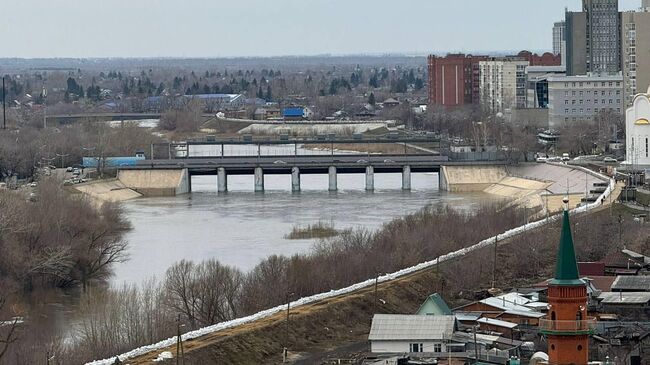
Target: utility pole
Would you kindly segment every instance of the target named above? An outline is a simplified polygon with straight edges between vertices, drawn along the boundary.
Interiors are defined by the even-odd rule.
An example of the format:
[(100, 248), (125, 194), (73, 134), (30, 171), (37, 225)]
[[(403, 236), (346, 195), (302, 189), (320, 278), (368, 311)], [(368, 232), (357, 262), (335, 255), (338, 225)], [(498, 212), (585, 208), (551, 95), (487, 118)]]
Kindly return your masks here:
[(47, 127), (46, 111), (47, 105), (46, 100), (47, 94), (47, 90), (45, 85), (45, 81), (44, 80), (43, 91), (42, 90), (43, 98), (43, 126), (45, 130)]
[(493, 267), (492, 284), (492, 288), (496, 288), (496, 278), (497, 258), (497, 252), (498, 240), (498, 236), (499, 235), (495, 236), (493, 260)]
[(285, 345), (283, 351), (283, 362), (287, 362), (288, 353), (289, 341), (290, 321), (289, 323), (290, 317), (290, 300), (294, 293), (291, 293), (287, 291), (286, 296), (287, 307), (286, 316), (286, 324), (285, 341)]
[(184, 365), (184, 352), (182, 339), (181, 332), (181, 325), (180, 323), (181, 317), (180, 313), (177, 318), (177, 327), (176, 360), (176, 365)]
[(374, 286), (374, 311), (375, 315), (377, 313), (378, 301), (378, 278), (380, 274), (378, 273), (376, 273), (375, 281)]
[(3, 114), (3, 129), (6, 129), (6, 94), (5, 81), (5, 77), (3, 74), (2, 79), (2, 94)]

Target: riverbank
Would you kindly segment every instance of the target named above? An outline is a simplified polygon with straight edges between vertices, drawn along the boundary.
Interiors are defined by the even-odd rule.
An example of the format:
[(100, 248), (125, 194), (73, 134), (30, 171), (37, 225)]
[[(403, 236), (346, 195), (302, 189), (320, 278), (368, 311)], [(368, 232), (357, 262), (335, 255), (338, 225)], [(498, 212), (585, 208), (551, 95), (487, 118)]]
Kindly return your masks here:
[[(312, 355), (366, 341), (372, 315), (377, 312), (402, 314), (415, 312), (423, 300), (434, 291), (439, 291), (452, 307), (472, 301), (467, 295), (479, 289), (489, 288), (491, 276), (487, 272), (476, 274), (476, 268), (485, 266), (485, 257), (491, 256), (493, 248), (488, 246), (444, 262), (441, 266), (435, 265), (378, 285), (377, 298), (381, 299), (377, 304), (372, 284), (344, 295), (327, 298), (290, 309), (290, 330), (286, 332), (286, 314), (282, 311), (255, 321), (212, 332), (204, 336), (185, 341), (185, 360), (192, 364), (206, 363), (269, 364), (282, 363), (280, 351), (284, 346), (289, 348), (292, 362), (307, 358)], [(554, 264), (554, 252), (560, 232), (559, 220), (553, 224), (526, 231), (527, 241), (535, 245), (541, 255), (529, 258), (537, 263), (534, 267), (526, 263), (521, 254), (528, 249), (517, 236), (499, 242), (498, 254), (497, 287), (501, 289), (531, 285), (552, 275)], [(599, 224), (597, 229), (576, 231), (576, 247), (579, 253), (589, 250), (594, 237), (602, 236), (605, 224)], [(605, 202), (603, 206), (574, 217), (575, 223), (612, 221)], [(173, 347), (156, 351), (128, 360), (132, 364), (147, 364), (163, 350), (173, 351)], [(599, 254), (603, 256), (614, 248), (610, 247)], [(473, 275), (468, 276), (466, 271), (473, 271)], [(630, 242), (634, 246), (643, 242)]]

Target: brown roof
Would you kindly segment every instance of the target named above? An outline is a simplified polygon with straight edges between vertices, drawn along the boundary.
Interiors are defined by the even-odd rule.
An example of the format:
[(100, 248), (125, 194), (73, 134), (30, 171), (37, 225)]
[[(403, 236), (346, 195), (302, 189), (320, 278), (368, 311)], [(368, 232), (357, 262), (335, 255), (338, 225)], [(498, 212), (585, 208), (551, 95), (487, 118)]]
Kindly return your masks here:
[(602, 292), (607, 292), (611, 291), (611, 287), (613, 283), (616, 278), (615, 276), (589, 276), (585, 279), (589, 279), (594, 287), (598, 290)]
[(582, 276), (604, 276), (605, 272), (605, 262), (579, 262), (578, 265), (579, 274)]

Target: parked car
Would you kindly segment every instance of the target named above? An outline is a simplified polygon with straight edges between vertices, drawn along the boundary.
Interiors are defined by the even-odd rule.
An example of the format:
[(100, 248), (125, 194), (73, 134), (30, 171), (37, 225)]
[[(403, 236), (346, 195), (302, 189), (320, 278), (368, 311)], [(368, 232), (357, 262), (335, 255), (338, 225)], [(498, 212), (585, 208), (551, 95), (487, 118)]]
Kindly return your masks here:
[(605, 157), (604, 159), (603, 157), (603, 162), (606, 163), (615, 163), (618, 161), (614, 158), (610, 157)]
[(548, 159), (548, 158), (541, 156), (536, 158), (536, 162), (541, 163), (545, 163)]
[(562, 161), (570, 161), (570, 157), (568, 153), (563, 153), (562, 157)]
[(67, 167), (66, 172), (73, 172), (73, 168), (71, 167)]

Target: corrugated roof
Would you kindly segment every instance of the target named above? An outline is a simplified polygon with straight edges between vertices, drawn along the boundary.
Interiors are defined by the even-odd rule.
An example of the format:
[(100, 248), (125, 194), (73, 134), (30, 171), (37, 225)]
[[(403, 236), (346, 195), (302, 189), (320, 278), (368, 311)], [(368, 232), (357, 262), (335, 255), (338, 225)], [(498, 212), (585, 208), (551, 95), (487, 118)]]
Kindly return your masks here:
[(371, 340), (440, 340), (451, 339), (454, 329), (455, 319), (453, 315), (441, 315), (431, 316), (375, 314), (373, 318), (371, 329), (368, 339)]
[(611, 287), (612, 291), (619, 291), (623, 290), (645, 292), (650, 291), (650, 276), (617, 276), (613, 283)]
[(605, 292), (600, 294), (598, 298), (600, 299), (603, 304), (644, 304), (650, 302), (650, 292)]
[(477, 322), (490, 325), (507, 328), (511, 329), (517, 327), (516, 323), (509, 322), (501, 320), (483, 317), (484, 318), (480, 318)]
[(298, 117), (302, 117), (304, 113), (304, 109), (302, 108), (284, 108), (283, 111), (283, 115), (286, 116)]

